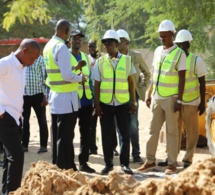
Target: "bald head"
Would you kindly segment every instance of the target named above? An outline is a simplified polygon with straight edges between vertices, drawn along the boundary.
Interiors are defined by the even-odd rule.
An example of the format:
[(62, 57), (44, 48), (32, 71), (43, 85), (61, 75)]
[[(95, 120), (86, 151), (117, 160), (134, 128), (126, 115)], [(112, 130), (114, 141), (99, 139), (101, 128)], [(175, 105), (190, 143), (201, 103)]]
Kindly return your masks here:
[(70, 22), (64, 19), (62, 19), (58, 21), (55, 28), (55, 35), (63, 39), (63, 40), (67, 40), (70, 35), (72, 28), (71, 30), (71, 26)]
[(23, 39), (23, 40), (20, 45), (18, 49), (22, 50), (22, 49), (26, 48), (31, 52), (33, 52), (35, 50), (40, 51), (40, 46), (37, 41), (36, 41), (32, 39)]
[(19, 47), (14, 53), (17, 58), (23, 66), (29, 66), (33, 64), (35, 60), (39, 57), (40, 53), (40, 46), (35, 40), (31, 39), (24, 39), (21, 43)]

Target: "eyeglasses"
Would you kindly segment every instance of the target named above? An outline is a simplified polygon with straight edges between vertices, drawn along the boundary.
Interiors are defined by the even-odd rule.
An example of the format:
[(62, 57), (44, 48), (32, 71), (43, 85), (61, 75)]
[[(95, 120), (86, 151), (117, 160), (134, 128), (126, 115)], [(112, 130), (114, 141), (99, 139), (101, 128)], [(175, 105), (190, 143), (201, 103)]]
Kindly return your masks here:
[(83, 38), (72, 38), (72, 41), (79, 42), (83, 41)]

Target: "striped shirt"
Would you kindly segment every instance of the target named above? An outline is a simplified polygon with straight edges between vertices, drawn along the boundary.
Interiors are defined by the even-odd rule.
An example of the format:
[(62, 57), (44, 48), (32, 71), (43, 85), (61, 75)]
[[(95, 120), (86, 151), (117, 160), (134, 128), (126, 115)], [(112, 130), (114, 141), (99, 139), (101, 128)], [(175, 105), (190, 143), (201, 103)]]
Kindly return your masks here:
[(41, 93), (44, 93), (44, 95), (46, 91), (45, 89), (46, 87), (44, 82), (45, 82), (46, 77), (45, 70), (45, 66), (43, 57), (40, 55), (38, 59), (36, 60), (34, 64), (28, 67), (26, 67), (25, 80), (25, 88), (24, 95), (31, 96)]

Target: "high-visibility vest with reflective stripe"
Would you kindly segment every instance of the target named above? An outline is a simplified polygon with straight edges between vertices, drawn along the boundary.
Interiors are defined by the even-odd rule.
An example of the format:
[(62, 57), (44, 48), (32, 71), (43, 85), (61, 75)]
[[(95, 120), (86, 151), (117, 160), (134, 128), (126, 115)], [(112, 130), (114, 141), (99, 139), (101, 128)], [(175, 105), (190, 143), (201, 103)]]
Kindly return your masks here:
[(199, 97), (199, 84), (197, 75), (195, 74), (196, 62), (197, 56), (194, 55), (190, 53), (189, 54), (186, 59), (186, 75), (185, 86), (183, 95), (182, 100), (185, 102), (189, 102), (193, 101)]
[(179, 60), (181, 55), (184, 52), (178, 47), (177, 47), (171, 51), (164, 59), (165, 60), (161, 61), (161, 52), (160, 55), (156, 56), (155, 61), (155, 67), (153, 77), (153, 91), (154, 93), (156, 89), (157, 90), (159, 95), (163, 97), (168, 97), (173, 95), (178, 94), (178, 89), (179, 79), (178, 72), (175, 68)]
[(59, 68), (55, 63), (53, 56), (53, 50), (56, 44), (63, 42), (59, 40), (55, 39), (51, 39), (46, 45), (43, 51), (45, 65), (46, 65), (47, 76), (46, 83), (50, 88), (51, 91), (59, 92), (60, 93), (64, 93), (68, 92), (77, 91), (78, 90), (78, 86), (77, 83), (72, 83), (64, 80), (62, 76)]
[[(90, 65), (88, 55), (82, 52), (81, 53), (81, 59), (86, 61), (86, 65), (83, 67), (82, 68), (82, 74), (86, 76), (87, 80), (84, 84), (84, 87), (82, 84), (78, 84), (78, 90), (79, 98), (81, 99), (83, 96), (83, 92), (85, 89), (85, 94), (87, 98), (87, 99), (91, 100), (92, 98), (92, 91), (91, 91), (89, 83), (90, 79), (89, 76), (90, 78)], [(71, 54), (71, 63), (76, 65), (78, 62), (75, 57)], [(78, 74), (80, 73), (80, 70), (76, 71), (75, 70), (76, 74)]]
[(110, 103), (113, 100), (114, 94), (116, 98), (120, 103), (125, 103), (129, 101), (130, 96), (129, 95), (129, 91), (128, 78), (131, 68), (132, 63), (131, 62), (131, 58), (130, 56), (122, 55), (119, 60), (115, 70), (114, 69), (112, 64), (110, 60), (107, 55), (104, 56), (99, 58), (98, 61), (98, 65), (101, 76), (100, 93), (100, 101), (106, 104)]

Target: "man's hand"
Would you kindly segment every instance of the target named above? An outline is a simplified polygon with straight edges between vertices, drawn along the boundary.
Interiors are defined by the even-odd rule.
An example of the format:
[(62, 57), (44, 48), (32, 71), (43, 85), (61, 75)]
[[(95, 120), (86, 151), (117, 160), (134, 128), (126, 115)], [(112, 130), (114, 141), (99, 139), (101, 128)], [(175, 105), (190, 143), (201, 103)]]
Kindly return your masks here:
[(101, 108), (100, 105), (101, 104), (97, 104), (95, 105), (97, 116), (101, 118), (102, 118), (103, 113)]
[(76, 72), (77, 70), (81, 70), (83, 66), (84, 67), (86, 65), (86, 61), (82, 60), (80, 60), (76, 66), (75, 68)]
[(47, 106), (48, 104), (48, 102), (45, 96), (44, 95), (43, 100), (41, 103), (41, 107)]
[(177, 100), (174, 105), (174, 112), (181, 111), (182, 105), (181, 103), (177, 103)]
[(132, 117), (136, 112), (136, 105), (135, 104), (131, 104), (130, 107), (130, 113)]
[(146, 100), (146, 105), (149, 109), (150, 108), (151, 102), (151, 97), (148, 97)]
[(0, 119), (3, 119), (4, 115), (4, 113), (0, 115)]
[(201, 116), (205, 111), (205, 103), (204, 102), (200, 102), (199, 107), (198, 105), (199, 116)]
[(82, 77), (82, 81), (78, 83), (83, 85), (84, 85), (84, 84), (87, 80), (87, 79), (83, 74)]

